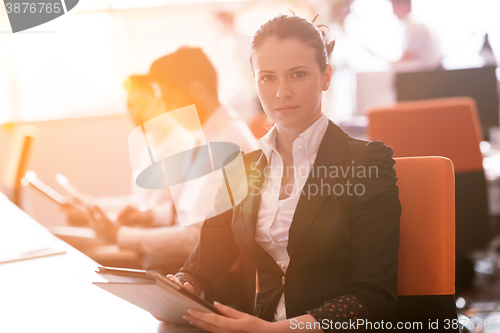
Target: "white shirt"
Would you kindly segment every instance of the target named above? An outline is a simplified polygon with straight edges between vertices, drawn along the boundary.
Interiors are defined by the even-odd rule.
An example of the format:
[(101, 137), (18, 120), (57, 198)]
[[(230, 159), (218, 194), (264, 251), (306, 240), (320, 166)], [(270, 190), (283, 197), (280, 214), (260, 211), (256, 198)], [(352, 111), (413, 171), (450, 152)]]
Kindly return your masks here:
[[(293, 189), (286, 191), (292, 195), (283, 200), (279, 200), (283, 171), (283, 161), (276, 148), (277, 131), (275, 127), (258, 142), (268, 161), (268, 166), (265, 171), (266, 178), (263, 185), (260, 205), (258, 214), (255, 241), (272, 256), (285, 274), (290, 260), (286, 249), (288, 244), (289, 230), (301, 193), (316, 158), (319, 147), (328, 126), (328, 119), (324, 113), (320, 118), (304, 131), (293, 143), (293, 164), (294, 176)], [(284, 294), (282, 294), (275, 313), (275, 321), (286, 320), (286, 314)]]
[[(137, 158), (131, 157), (133, 171), (133, 175), (131, 181), (131, 193), (125, 196), (111, 197), (103, 197), (97, 198), (97, 203), (107, 214), (110, 219), (115, 220), (126, 205), (137, 207), (145, 205), (150, 209), (153, 214), (153, 225), (158, 226), (175, 224), (173, 213), (172, 195), (169, 189), (148, 189), (139, 187), (136, 183), (136, 178), (138, 174), (151, 165), (151, 158), (148, 151), (144, 149)], [(164, 121), (161, 128), (155, 130), (149, 127), (149, 134), (155, 136), (155, 141), (159, 142), (155, 149), (155, 153), (159, 156), (167, 156), (179, 151), (186, 150), (192, 148), (196, 139), (190, 132), (177, 123), (166, 123)], [(156, 180), (163, 183), (165, 179), (161, 178)], [(162, 133), (168, 133), (166, 136)]]
[[(196, 224), (185, 227), (181, 227), (176, 219), (175, 225), (155, 228), (142, 228), (120, 227), (117, 236), (117, 242), (120, 247), (132, 249), (142, 254), (174, 261), (185, 258), (193, 250), (199, 239), (201, 223)], [(203, 131), (207, 142), (232, 142), (238, 145), (243, 152), (250, 152), (257, 148), (256, 140), (246, 124), (234, 111), (226, 109), (222, 104), (210, 116), (203, 125)], [(213, 209), (215, 202), (215, 198), (211, 199), (203, 195), (203, 186), (198, 185), (192, 188), (185, 187), (181, 191), (180, 198), (176, 203), (177, 215), (189, 220), (195, 206), (202, 205)], [(209, 187), (212, 184), (204, 184)], [(221, 185), (217, 183), (215, 188)]]

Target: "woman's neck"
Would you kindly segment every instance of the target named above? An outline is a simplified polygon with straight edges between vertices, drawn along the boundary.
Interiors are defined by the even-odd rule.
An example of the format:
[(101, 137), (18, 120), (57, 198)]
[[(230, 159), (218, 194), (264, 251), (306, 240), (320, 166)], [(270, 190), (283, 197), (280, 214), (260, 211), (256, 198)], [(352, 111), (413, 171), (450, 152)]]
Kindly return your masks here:
[(309, 123), (304, 126), (299, 127), (291, 127), (285, 128), (277, 125), (277, 134), (276, 141), (277, 149), (282, 158), (284, 163), (287, 161), (293, 161), (293, 143), (300, 135), (302, 133), (321, 117), (321, 111), (316, 118)]
[(289, 165), (293, 164), (293, 143), (300, 134), (291, 133), (288, 131), (281, 131), (277, 127), (277, 132), (276, 143), (277, 149), (283, 161), (284, 165)]

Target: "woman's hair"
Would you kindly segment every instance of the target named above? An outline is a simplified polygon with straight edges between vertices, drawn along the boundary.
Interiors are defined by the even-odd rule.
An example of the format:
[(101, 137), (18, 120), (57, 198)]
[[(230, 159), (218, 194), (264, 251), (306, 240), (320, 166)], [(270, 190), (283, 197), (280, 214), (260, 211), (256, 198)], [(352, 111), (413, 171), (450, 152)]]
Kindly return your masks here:
[(326, 33), (320, 28), (328, 28), (323, 25), (315, 25), (314, 23), (318, 15), (311, 22), (298, 16), (292, 15), (284, 15), (282, 14), (264, 23), (255, 33), (252, 38), (250, 49), (250, 67), (253, 73), (252, 57), (255, 50), (259, 48), (266, 38), (273, 37), (279, 40), (290, 39), (297, 39), (314, 48), (316, 52), (316, 59), (322, 72), (326, 69), (328, 63), (328, 59), (334, 48), (335, 42), (327, 40)]
[(218, 81), (216, 69), (208, 57), (201, 48), (182, 46), (174, 52), (166, 55), (154, 61), (151, 66), (148, 76), (151, 81), (157, 83), (160, 87), (166, 84), (174, 86), (182, 90), (186, 90), (192, 82), (197, 81), (201, 83), (211, 92), (217, 96), (217, 89)]

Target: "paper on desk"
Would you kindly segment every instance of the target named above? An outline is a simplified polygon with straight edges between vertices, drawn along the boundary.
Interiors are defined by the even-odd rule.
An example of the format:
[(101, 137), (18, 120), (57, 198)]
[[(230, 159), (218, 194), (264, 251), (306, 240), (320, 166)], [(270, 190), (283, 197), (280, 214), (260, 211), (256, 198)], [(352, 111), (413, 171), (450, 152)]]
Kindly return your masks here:
[(50, 234), (39, 233), (29, 229), (24, 228), (21, 221), (15, 221), (9, 224), (6, 223), (1, 225), (0, 230), (0, 264), (16, 261), (31, 259), (65, 253), (63, 249), (54, 244), (54, 240)]
[(44, 247), (40, 248), (34, 249), (28, 251), (18, 252), (14, 251), (6, 253), (0, 253), (0, 264), (4, 264), (14, 262), (25, 260), (40, 258), (54, 255), (65, 254), (66, 250), (54, 248), (55, 247)]

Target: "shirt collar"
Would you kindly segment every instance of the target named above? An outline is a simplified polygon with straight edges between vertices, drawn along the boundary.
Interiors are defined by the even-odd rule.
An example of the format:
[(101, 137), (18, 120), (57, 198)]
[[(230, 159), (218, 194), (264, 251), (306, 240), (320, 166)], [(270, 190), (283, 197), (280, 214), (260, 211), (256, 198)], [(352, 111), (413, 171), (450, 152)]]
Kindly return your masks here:
[(269, 132), (262, 137), (258, 142), (259, 145), (266, 157), (267, 161), (267, 163), (270, 163), (270, 158), (273, 150), (276, 150), (276, 133), (277, 135), (276, 125), (274, 125)]
[[(299, 140), (303, 141), (305, 146), (307, 158), (309, 158), (318, 151), (321, 142), (328, 126), (328, 119), (324, 112), (322, 113), (319, 119), (312, 124), (304, 131), (300, 135), (294, 142), (294, 144)], [(275, 124), (268, 133), (259, 140), (259, 145), (266, 157), (268, 164), (271, 160), (271, 156), (273, 151), (277, 152), (277, 141), (276, 143), (277, 131)]]

